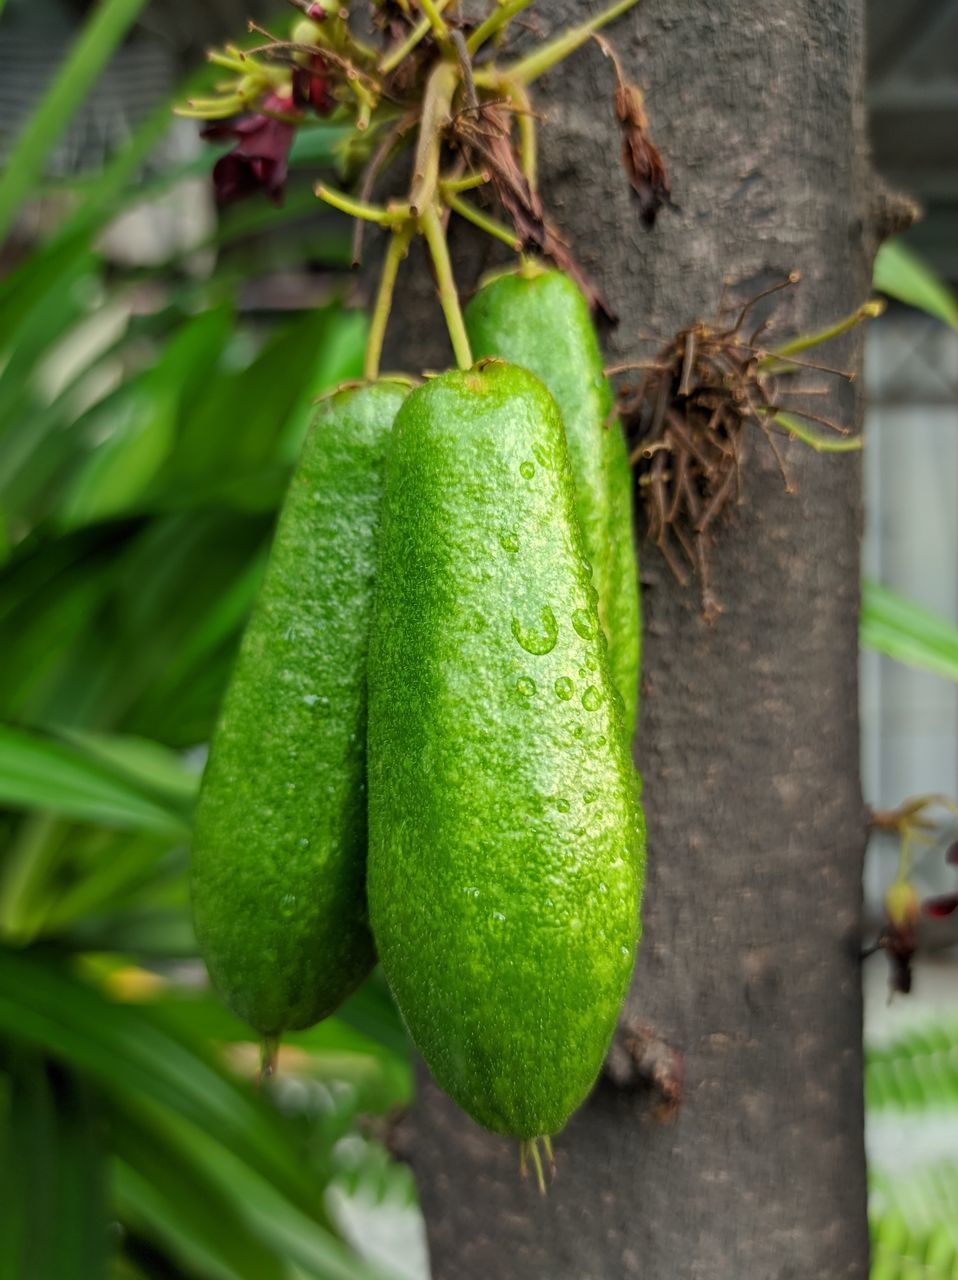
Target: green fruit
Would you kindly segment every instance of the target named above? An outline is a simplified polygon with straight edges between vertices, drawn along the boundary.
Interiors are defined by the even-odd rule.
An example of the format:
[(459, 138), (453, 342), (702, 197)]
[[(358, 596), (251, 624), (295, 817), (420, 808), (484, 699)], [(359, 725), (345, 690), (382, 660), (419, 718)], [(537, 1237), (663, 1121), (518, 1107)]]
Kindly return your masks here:
[(575, 511), (573, 485), (562, 422), (554, 400), (532, 373), (493, 361), (467, 372), (447, 373), (412, 393), (397, 417), (387, 466), (377, 595), (369, 653), (370, 917), (383, 968), (415, 1043), (441, 1086), (483, 1126), (524, 1139), (557, 1133), (588, 1092), (600, 1069), (632, 971), (644, 853), (635, 786)]
[(307, 439), (282, 510), (264, 582), (242, 644), (215, 735), (196, 813), (192, 876), (195, 930), (214, 983), (232, 1009), (265, 1036), (308, 1026), (332, 1011), (369, 971), (375, 961), (365, 905), (366, 805), (365, 767), (366, 667), (384, 453), (392, 423), (408, 389), (386, 382), (341, 391), (325, 402)]
[(586, 301), (573, 281), (561, 273), (533, 266), (497, 276), (482, 286), (466, 311), (467, 329), (475, 357), (498, 357), (527, 368), (543, 381), (555, 398), (563, 415), (575, 483), (577, 511), (599, 601), (599, 615), (609, 640), (612, 677), (625, 703), (625, 724), (631, 740), (637, 716), (640, 651), (640, 609), (638, 570), (633, 539), (632, 480), (624, 437), (619, 421), (613, 417), (614, 402)]

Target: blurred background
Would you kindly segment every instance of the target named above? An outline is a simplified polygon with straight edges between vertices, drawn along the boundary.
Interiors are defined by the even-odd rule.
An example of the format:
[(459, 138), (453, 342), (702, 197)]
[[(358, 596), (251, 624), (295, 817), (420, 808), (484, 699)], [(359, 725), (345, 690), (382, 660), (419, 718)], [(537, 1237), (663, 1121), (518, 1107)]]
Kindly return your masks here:
[[(196, 124), (170, 117), (209, 44), (240, 36), (248, 16), (288, 23), (290, 9), (251, 0), (102, 0), (0, 0), (0, 807), (0, 1277), (237, 1280), (429, 1275), (412, 1176), (389, 1155), (390, 1128), (411, 1094), (406, 1036), (378, 977), (318, 1029), (288, 1038), (278, 1077), (260, 1093), (250, 1090), (258, 1049), (207, 989), (190, 930), (186, 881), (190, 812), (232, 655), (259, 582), (273, 519), (318, 394), (361, 372), (365, 325), (349, 270), (349, 226), (316, 204), (311, 184), (339, 163), (342, 131), (321, 122), (297, 136), (285, 206), (257, 199), (217, 211), (209, 174), (223, 147), (201, 142)], [(926, 216), (882, 250), (874, 281), (891, 305), (867, 331), (867, 503), (861, 696), (865, 797), (874, 810), (892, 810), (916, 794), (958, 795), (958, 280), (958, 4), (956, 0), (870, 0), (868, 104), (876, 166), (892, 186), (917, 198)], [(889, 1000), (889, 965), (880, 953), (866, 961), (868, 1132), (876, 1277), (958, 1277), (958, 915), (920, 922), (911, 996)], [(944, 856), (958, 836), (947, 806), (934, 807), (934, 826), (909, 845), (910, 873), (922, 897), (958, 890), (958, 871)], [(870, 935), (885, 927), (884, 892), (900, 867), (900, 835), (878, 833), (871, 843), (864, 887)]]

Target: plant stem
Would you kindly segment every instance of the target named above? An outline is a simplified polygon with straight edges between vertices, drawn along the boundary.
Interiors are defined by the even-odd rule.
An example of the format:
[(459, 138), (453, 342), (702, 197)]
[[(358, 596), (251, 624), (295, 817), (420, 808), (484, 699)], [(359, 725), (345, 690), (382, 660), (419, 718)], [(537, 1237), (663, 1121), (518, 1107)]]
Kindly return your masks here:
[(441, 40), (446, 40), (449, 34), (447, 26), (441, 15), (442, 4), (437, 5), (436, 0), (420, 0), (420, 6), (431, 25), (437, 37)]
[(537, 190), (538, 158), (538, 142), (535, 118), (530, 97), (521, 81), (505, 79), (502, 86), (515, 103), (519, 134), (519, 155), (523, 173), (532, 191)]
[(474, 54), (507, 25), (514, 16), (529, 6), (532, 0), (499, 0), (498, 6), (490, 15), (471, 35), (467, 41), (467, 49), (470, 55)]
[(772, 420), (791, 436), (799, 440), (819, 453), (839, 453), (859, 451), (863, 448), (863, 440), (861, 436), (836, 440), (825, 437), (809, 429), (791, 414), (780, 412), (775, 414)]
[(440, 301), (445, 317), (456, 361), (460, 369), (469, 369), (473, 362), (471, 350), (459, 302), (446, 241), (436, 206), (432, 203), (419, 217), (420, 228), (426, 240), (434, 264)]
[(852, 314), (825, 329), (806, 335), (801, 335), (787, 343), (780, 346), (771, 351), (762, 364), (786, 357), (815, 347), (849, 330), (862, 321), (880, 316), (884, 312), (886, 304), (883, 300), (873, 299), (864, 303)]
[(399, 205), (386, 207), (357, 200), (320, 182), (314, 189), (316, 196), (335, 208), (351, 217), (375, 223), (379, 225), (392, 228), (409, 219), (411, 211), (408, 206)]
[[(395, 69), (417, 46), (433, 28), (429, 17), (424, 17), (416, 25), (408, 36), (385, 57), (380, 64), (380, 71), (384, 76)], [(445, 9), (450, 0), (437, 0), (436, 8), (440, 12)]]
[(487, 215), (463, 199), (453, 191), (448, 190), (445, 184), (441, 184), (440, 189), (443, 200), (452, 210), (487, 234), (505, 243), (517, 254), (521, 251), (522, 243), (516, 236), (515, 232), (504, 224)]
[(633, 7), (639, 0), (616, 0), (618, 1), (582, 25), (570, 29), (510, 67), (504, 69), (504, 77), (528, 85), (586, 43), (594, 33)]
[(371, 321), (365, 356), (364, 377), (371, 382), (379, 376), (383, 344), (391, 308), (399, 266), (404, 258), (414, 229), (411, 220), (393, 228), (389, 245), (385, 257), (376, 301)]
[(457, 68), (452, 62), (441, 62), (431, 74), (425, 91), (414, 165), (410, 204), (413, 214), (417, 216), (432, 207), (438, 186), (442, 129), (450, 111), (458, 76)]
[(488, 170), (482, 170), (457, 178), (440, 179), (440, 188), (444, 195), (450, 192), (456, 194), (465, 192), (486, 184), (492, 179)]

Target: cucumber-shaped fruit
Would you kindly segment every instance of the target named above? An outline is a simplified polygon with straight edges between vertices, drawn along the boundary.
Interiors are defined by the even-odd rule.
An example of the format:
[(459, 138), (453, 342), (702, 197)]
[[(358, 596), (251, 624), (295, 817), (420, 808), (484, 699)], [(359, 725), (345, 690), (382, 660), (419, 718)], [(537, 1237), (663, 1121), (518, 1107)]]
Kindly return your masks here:
[(467, 372), (448, 372), (412, 393), (397, 416), (386, 469), (377, 592), (369, 656), (370, 917), (383, 969), (415, 1043), (441, 1086), (482, 1125), (525, 1140), (556, 1133), (587, 1094), (600, 1068), (632, 970), (644, 854), (634, 780), (575, 511), (572, 475), (559, 410), (545, 387), (525, 369), (492, 361)]
[(332, 1011), (369, 971), (375, 961), (365, 905), (366, 817), (366, 665), (385, 448), (394, 417), (408, 389), (396, 383), (381, 382), (338, 392), (321, 406), (285, 498), (261, 591), (245, 633), (215, 734), (196, 813), (192, 874), (193, 909), (197, 938), (215, 984), (231, 1008), (266, 1036), (308, 1026)]
[(599, 596), (599, 615), (609, 640), (612, 676), (624, 702), (626, 730), (631, 739), (637, 715), (640, 650), (640, 611), (638, 571), (633, 536), (632, 481), (622, 426), (613, 415), (613, 393), (606, 378), (598, 340), (585, 299), (573, 281), (561, 273), (534, 265), (494, 277), (482, 286), (466, 310), (467, 328), (475, 357), (499, 357), (529, 369), (544, 382), (557, 401), (564, 420), (576, 491), (576, 504), (587, 556), (593, 567), (593, 581)]

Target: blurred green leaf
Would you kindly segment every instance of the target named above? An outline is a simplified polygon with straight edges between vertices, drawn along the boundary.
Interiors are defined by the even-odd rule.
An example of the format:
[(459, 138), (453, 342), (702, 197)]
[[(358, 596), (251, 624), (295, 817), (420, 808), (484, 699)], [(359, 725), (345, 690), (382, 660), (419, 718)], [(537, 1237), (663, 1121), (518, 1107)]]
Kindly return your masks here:
[(36, 809), (71, 818), (160, 833), (172, 838), (188, 836), (189, 827), (183, 816), (155, 800), (116, 771), (107, 767), (92, 754), (44, 736), (9, 726), (0, 726), (0, 803), (16, 808)]
[(98, 6), (84, 26), (53, 82), (15, 143), (0, 180), (0, 244), (6, 238), (17, 212), (42, 172), (48, 154), (93, 86), (106, 63), (143, 8), (145, 0), (100, 0)]
[(958, 328), (958, 299), (953, 292), (914, 251), (910, 249), (898, 238), (883, 243), (874, 262), (873, 283), (877, 290), (908, 305), (924, 311), (954, 328)]
[[(331, 1231), (311, 1167), (295, 1136), (295, 1127), (212, 1061), (198, 1045), (189, 1043), (162, 1017), (162, 1010), (114, 1004), (62, 966), (59, 960), (29, 952), (13, 953), (0, 949), (0, 1035), (16, 1043), (44, 1052), (95, 1081), (111, 1108), (154, 1123), (168, 1140), (178, 1137), (192, 1147), (190, 1162), (197, 1177), (212, 1180), (244, 1212), (260, 1238), (313, 1275), (329, 1280), (368, 1280), (373, 1273), (354, 1258)], [(131, 1149), (125, 1153), (136, 1165), (146, 1159), (141, 1146), (139, 1162)]]
[(860, 633), (862, 646), (876, 651), (903, 663), (954, 680), (958, 680), (958, 628), (946, 619), (927, 610), (881, 584), (866, 580), (863, 584), (861, 627)]

